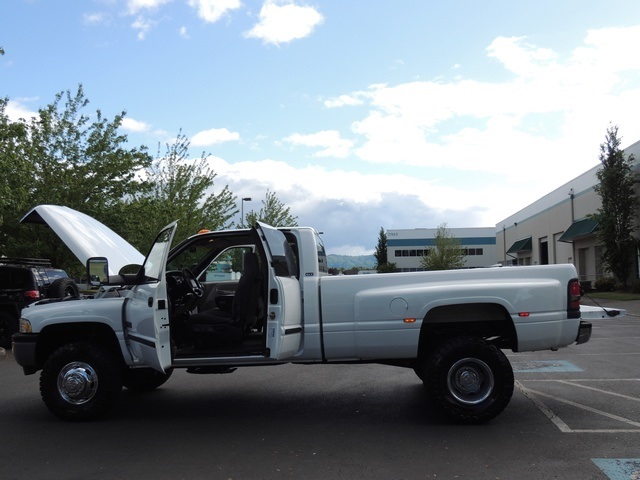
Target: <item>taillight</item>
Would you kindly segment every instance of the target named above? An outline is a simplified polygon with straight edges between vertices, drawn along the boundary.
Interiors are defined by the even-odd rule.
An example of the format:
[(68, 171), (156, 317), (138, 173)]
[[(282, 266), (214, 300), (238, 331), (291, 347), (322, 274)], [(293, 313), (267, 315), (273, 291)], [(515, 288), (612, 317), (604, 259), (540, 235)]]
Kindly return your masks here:
[(568, 291), (568, 318), (580, 318), (580, 309), (581, 287), (579, 282), (577, 279), (573, 279), (569, 282)]
[(26, 300), (35, 299), (39, 299), (40, 297), (40, 292), (37, 290), (28, 290), (30, 291), (26, 291), (22, 294), (25, 299)]

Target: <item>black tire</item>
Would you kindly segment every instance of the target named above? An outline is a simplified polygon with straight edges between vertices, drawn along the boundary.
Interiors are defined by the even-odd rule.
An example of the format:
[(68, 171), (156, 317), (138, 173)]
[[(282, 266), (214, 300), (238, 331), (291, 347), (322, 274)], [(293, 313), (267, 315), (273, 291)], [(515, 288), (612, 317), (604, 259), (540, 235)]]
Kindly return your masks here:
[(172, 369), (168, 369), (165, 374), (150, 368), (136, 368), (134, 369), (126, 369), (123, 378), (123, 383), (126, 388), (135, 392), (149, 392), (161, 386), (170, 378), (173, 371)]
[(449, 340), (436, 347), (427, 360), (424, 372), (424, 384), (431, 401), (444, 413), (454, 420), (466, 423), (479, 423), (487, 421), (499, 415), (509, 403), (513, 393), (514, 385), (513, 371), (509, 361), (502, 351), (479, 338), (471, 337), (463, 337)]
[(18, 331), (18, 318), (14, 315), (7, 312), (0, 312), (0, 347), (9, 350), (12, 346), (12, 335)]
[(114, 405), (122, 389), (122, 364), (117, 355), (102, 345), (90, 343), (72, 343), (58, 348), (46, 361), (40, 377), (40, 390), (43, 401), (52, 413), (65, 420), (84, 421), (99, 418), (108, 412)]
[(49, 298), (56, 298), (75, 297), (79, 297), (79, 289), (76, 283), (70, 278), (59, 278), (54, 281), (51, 285), (48, 290), (48, 294)]

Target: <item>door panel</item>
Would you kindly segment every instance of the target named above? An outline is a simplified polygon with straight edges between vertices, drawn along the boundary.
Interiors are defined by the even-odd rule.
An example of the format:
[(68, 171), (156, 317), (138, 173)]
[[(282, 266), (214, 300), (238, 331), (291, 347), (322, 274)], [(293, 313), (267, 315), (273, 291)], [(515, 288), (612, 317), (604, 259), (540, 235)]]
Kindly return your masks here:
[(269, 262), (268, 275), (267, 330), (267, 346), (269, 350), (269, 357), (278, 360), (290, 358), (300, 350), (303, 332), (300, 283), (291, 272), (295, 272), (294, 256), (290, 246), (283, 233), (276, 229), (258, 222), (258, 230)]
[(132, 354), (137, 362), (151, 367), (163, 373), (172, 364), (170, 342), (169, 309), (166, 281), (166, 263), (172, 240), (177, 226), (175, 221), (163, 229), (157, 237), (143, 265), (143, 277), (140, 284), (130, 290), (125, 301), (124, 310), (124, 322), (126, 339)]

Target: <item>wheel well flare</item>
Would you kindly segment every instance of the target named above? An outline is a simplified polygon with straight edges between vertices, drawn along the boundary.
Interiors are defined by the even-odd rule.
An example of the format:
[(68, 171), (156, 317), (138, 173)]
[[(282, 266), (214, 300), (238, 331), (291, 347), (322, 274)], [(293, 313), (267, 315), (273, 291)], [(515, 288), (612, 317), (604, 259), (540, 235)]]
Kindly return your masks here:
[(500, 348), (508, 348), (517, 351), (517, 336), (513, 322), (507, 310), (501, 305), (493, 303), (467, 303), (441, 306), (435, 307), (428, 312), (423, 321), (420, 337), (420, 350), (446, 339), (461, 335), (479, 337)]
[(68, 344), (80, 341), (88, 341), (103, 345), (109, 349), (119, 352), (119, 346), (117, 338), (114, 331), (107, 325), (99, 323), (88, 322), (86, 323), (60, 324), (49, 326), (43, 329), (39, 335), (36, 355), (39, 365), (42, 366), (51, 353), (64, 344)]

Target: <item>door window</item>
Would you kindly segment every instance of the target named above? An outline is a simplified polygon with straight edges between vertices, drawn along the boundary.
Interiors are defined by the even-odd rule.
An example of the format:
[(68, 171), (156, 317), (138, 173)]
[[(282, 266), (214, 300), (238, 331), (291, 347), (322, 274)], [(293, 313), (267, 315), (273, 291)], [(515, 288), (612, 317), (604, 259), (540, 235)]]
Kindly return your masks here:
[(168, 244), (171, 240), (173, 231), (173, 228), (167, 228), (159, 234), (147, 257), (143, 266), (145, 276), (147, 281), (151, 282), (160, 280), (162, 274), (164, 270), (163, 262), (165, 261), (167, 251), (169, 246)]

